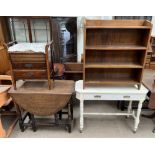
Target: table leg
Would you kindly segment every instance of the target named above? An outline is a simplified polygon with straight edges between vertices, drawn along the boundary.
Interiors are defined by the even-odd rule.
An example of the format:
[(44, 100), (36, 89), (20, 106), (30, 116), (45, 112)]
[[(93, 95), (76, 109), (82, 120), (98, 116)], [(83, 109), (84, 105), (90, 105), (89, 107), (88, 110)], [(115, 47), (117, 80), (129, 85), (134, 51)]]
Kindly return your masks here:
[(4, 138), (6, 135), (6, 133), (3, 127), (1, 120), (1, 114), (0, 116), (0, 138)]
[(67, 123), (68, 128), (68, 132), (71, 133), (72, 129), (72, 124), (73, 126), (72, 122), (73, 122), (71, 110), (71, 103), (72, 105), (71, 101), (71, 99), (68, 104), (68, 125)]
[(83, 115), (83, 111), (84, 101), (82, 100), (80, 100), (80, 131), (82, 134), (84, 121)]
[[(129, 101), (128, 110), (128, 114), (132, 113), (131, 112), (132, 105), (132, 101)], [(129, 117), (131, 115), (126, 116)]]
[(134, 133), (136, 133), (136, 131), (137, 131), (140, 120), (140, 117), (142, 105), (143, 101), (139, 101), (138, 106), (137, 112), (135, 120), (134, 129)]

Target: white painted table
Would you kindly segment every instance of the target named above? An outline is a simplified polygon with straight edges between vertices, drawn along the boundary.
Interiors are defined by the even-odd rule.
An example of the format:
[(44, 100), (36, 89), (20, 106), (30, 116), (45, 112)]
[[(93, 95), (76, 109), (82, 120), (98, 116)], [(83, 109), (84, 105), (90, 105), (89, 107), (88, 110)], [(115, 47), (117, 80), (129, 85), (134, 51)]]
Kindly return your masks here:
[[(127, 117), (131, 116), (133, 117), (135, 122), (133, 131), (135, 132), (137, 131), (140, 120), (140, 115), (143, 101), (146, 99), (146, 94), (148, 93), (148, 89), (147, 89), (142, 85), (139, 91), (136, 86), (120, 87), (97, 87), (90, 87), (83, 89), (83, 80), (80, 80), (76, 82), (75, 87), (76, 94), (76, 98), (80, 100), (80, 132), (84, 131), (83, 130), (84, 124), (84, 116), (87, 115), (87, 116), (92, 115), (120, 115), (127, 116)], [(84, 112), (84, 101), (86, 100), (106, 100), (113, 101), (111, 100), (120, 101), (129, 101), (128, 109), (127, 112), (115, 113), (90, 113)], [(139, 101), (137, 110), (136, 114), (135, 112), (136, 111), (132, 110), (132, 101)]]

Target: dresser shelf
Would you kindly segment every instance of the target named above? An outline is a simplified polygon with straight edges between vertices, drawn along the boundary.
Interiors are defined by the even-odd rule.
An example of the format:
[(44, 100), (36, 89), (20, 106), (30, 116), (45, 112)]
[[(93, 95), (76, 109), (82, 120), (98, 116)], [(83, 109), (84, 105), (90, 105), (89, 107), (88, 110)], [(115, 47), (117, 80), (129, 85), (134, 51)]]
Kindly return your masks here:
[(89, 63), (85, 64), (85, 68), (143, 68), (143, 66), (139, 64), (138, 64), (130, 63), (132, 64), (126, 63), (118, 63), (120, 62), (116, 63), (111, 63), (113, 62), (109, 63)]
[(130, 84), (134, 85), (139, 84), (139, 82), (135, 80), (131, 80), (127, 79), (129, 80), (111, 80), (97, 81), (89, 81), (85, 82), (86, 86), (97, 86), (110, 85), (110, 86), (115, 85), (132, 85)]
[(94, 46), (88, 45), (84, 48), (87, 50), (146, 50), (146, 47), (145, 46), (135, 45), (112, 45), (108, 44), (110, 45), (98, 45)]
[(146, 51), (148, 47), (152, 26), (150, 22), (143, 20), (86, 20), (84, 28), (84, 63), (83, 67), (84, 75), (83, 73), (84, 84), (84, 88), (88, 86), (93, 86), (116, 85), (133, 85), (137, 84), (139, 89), (141, 84), (145, 60), (146, 58)]

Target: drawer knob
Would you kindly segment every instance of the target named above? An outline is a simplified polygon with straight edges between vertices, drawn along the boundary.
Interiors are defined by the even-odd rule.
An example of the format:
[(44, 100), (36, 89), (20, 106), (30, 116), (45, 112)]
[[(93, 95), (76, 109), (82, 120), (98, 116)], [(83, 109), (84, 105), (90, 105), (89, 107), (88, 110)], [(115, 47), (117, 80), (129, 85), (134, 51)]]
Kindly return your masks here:
[(94, 98), (101, 98), (101, 96), (99, 95), (95, 95)]
[(123, 96), (123, 98), (130, 98), (130, 96)]

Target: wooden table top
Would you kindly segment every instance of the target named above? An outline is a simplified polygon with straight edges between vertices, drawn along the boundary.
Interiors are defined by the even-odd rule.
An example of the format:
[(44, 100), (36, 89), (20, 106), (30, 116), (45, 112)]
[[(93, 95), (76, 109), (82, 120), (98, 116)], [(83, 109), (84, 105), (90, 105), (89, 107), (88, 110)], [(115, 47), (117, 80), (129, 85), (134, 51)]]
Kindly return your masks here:
[(30, 80), (23, 82), (25, 81), (20, 80), (18, 81), (17, 82), (17, 90), (14, 90), (13, 87), (9, 90), (10, 95), (11, 94), (16, 93), (21, 94), (19, 93), (26, 94), (24, 93), (39, 94), (65, 94), (69, 95), (67, 94), (72, 94), (74, 91), (75, 84), (74, 81), (70, 80), (55, 80), (54, 83), (54, 88), (51, 88), (51, 90), (48, 89), (48, 82), (45, 80)]

